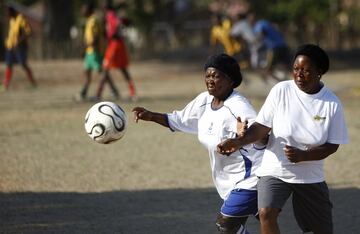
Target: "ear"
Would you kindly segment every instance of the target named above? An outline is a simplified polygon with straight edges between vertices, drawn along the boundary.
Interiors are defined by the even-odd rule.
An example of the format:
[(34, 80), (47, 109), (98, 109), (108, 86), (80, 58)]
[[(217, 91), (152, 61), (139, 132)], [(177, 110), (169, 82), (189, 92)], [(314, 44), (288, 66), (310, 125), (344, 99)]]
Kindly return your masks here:
[(317, 74), (317, 76), (319, 79), (320, 80), (323, 74), (323, 71), (320, 69), (318, 69)]

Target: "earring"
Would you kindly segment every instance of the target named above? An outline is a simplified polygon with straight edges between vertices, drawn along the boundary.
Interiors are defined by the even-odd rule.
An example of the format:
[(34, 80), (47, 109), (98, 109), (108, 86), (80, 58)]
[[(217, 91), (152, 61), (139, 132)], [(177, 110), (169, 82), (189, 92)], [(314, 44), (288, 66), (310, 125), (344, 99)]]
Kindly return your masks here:
[(321, 78), (321, 75), (318, 75), (318, 78)]

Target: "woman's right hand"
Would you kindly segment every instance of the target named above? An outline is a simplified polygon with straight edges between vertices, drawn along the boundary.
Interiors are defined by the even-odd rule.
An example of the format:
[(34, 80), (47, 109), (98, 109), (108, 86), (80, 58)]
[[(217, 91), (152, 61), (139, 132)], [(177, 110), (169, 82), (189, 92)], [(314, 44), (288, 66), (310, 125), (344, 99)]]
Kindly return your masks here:
[(217, 145), (217, 152), (221, 154), (226, 155), (228, 156), (241, 148), (241, 144), (240, 146), (239, 141), (240, 138), (229, 138), (231, 139), (226, 139), (226, 140), (222, 142)]
[(152, 112), (151, 112), (146, 109), (142, 107), (135, 107), (135, 109), (134, 107), (132, 111), (134, 114), (134, 119), (136, 123), (137, 123), (139, 119), (147, 121), (150, 121), (151, 120)]

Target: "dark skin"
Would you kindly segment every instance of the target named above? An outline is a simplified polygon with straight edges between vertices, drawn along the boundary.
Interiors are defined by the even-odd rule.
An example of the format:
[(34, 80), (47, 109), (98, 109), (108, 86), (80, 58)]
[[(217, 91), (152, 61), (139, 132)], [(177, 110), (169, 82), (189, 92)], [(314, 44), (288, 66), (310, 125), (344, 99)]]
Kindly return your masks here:
[[(205, 84), (210, 95), (212, 95), (214, 98), (211, 104), (213, 109), (219, 109), (224, 105), (224, 101), (230, 96), (233, 91), (234, 87), (234, 81), (224, 73), (212, 67), (208, 67), (205, 72)], [(140, 120), (149, 121), (155, 122), (165, 127), (169, 127), (166, 116), (165, 114), (150, 111), (142, 107), (133, 107), (134, 118), (137, 123), (140, 118)], [(230, 224), (235, 223), (244, 225), (248, 217), (234, 218), (230, 217), (226, 217), (219, 213), (218, 222), (222, 222)], [(233, 232), (236, 233), (237, 229), (235, 224)]]
[[(300, 55), (296, 57), (293, 66), (293, 78), (298, 88), (308, 94), (314, 94), (320, 91), (323, 85), (320, 80), (323, 73), (309, 57), (304, 55)], [(228, 139), (218, 145), (218, 151), (219, 153), (228, 155), (245, 145), (256, 141), (269, 134), (271, 128), (269, 128), (256, 122), (248, 128), (246, 123), (240, 120), (238, 123), (238, 131), (242, 133), (235, 139)], [(287, 145), (283, 146), (284, 153), (291, 163), (295, 163), (307, 161), (321, 160), (336, 152), (339, 146), (338, 144), (324, 143), (324, 144), (307, 150), (303, 150)], [(259, 212), (261, 224), (261, 233), (266, 234), (271, 234), (280, 233), (280, 230), (278, 226), (277, 218), (281, 209), (275, 208), (261, 208)]]

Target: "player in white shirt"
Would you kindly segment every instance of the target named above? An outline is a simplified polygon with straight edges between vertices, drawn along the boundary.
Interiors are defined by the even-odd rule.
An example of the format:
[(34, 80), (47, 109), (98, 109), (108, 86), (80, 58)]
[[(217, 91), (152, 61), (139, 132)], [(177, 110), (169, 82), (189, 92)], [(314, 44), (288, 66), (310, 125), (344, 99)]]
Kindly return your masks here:
[(244, 233), (248, 233), (244, 226), (249, 215), (257, 215), (257, 194), (256, 187), (258, 179), (254, 173), (260, 164), (265, 145), (248, 144), (227, 157), (220, 154), (216, 151), (218, 144), (225, 139), (237, 137), (237, 118), (246, 119), (250, 124), (253, 123), (256, 117), (256, 112), (252, 106), (246, 98), (242, 96), (234, 89), (240, 85), (242, 78), (239, 65), (235, 59), (225, 54), (220, 54), (209, 57), (204, 67), (205, 71), (205, 83), (208, 90), (200, 94), (181, 110), (166, 114), (158, 113), (149, 111), (142, 107), (135, 107), (133, 110), (136, 122), (139, 119), (155, 122), (169, 128), (173, 131), (179, 131), (198, 135), (199, 141), (208, 149), (213, 181), (220, 196), (224, 202), (217, 220), (216, 224), (220, 233), (227, 234)]
[(293, 65), (293, 76), (294, 80), (281, 82), (274, 86), (270, 92), (253, 125), (247, 128), (246, 124), (240, 124), (243, 133), (236, 139), (226, 141), (218, 145), (218, 151), (224, 154), (228, 154), (242, 146), (250, 143), (270, 133), (269, 141), (263, 157), (262, 164), (256, 174), (260, 177), (258, 184), (258, 203), (262, 233), (280, 233), (277, 222), (277, 218), (287, 199), (292, 195), (294, 212), (297, 221), (303, 232), (324, 233), (333, 233), (332, 214), (332, 205), (329, 199), (329, 191), (324, 179), (323, 160), (330, 155), (336, 152), (340, 144), (349, 143), (342, 105), (337, 96), (321, 82), (321, 77), (329, 70), (329, 60), (325, 51), (316, 45), (306, 44), (298, 48)]

